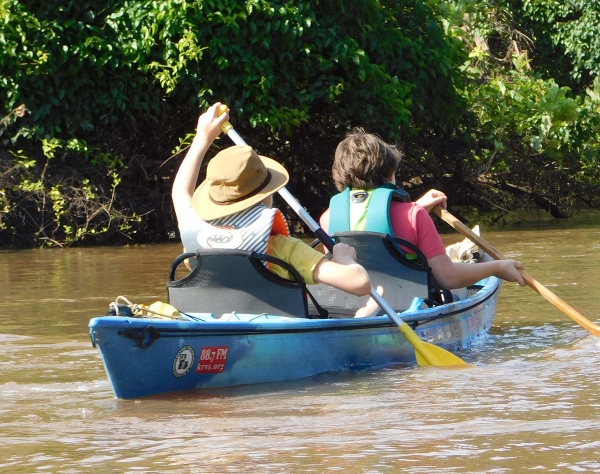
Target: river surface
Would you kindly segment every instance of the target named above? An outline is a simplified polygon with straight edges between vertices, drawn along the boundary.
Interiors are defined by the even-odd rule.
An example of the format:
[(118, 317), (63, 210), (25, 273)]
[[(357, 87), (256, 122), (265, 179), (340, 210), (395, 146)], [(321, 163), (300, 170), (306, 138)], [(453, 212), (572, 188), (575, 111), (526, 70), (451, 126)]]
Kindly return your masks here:
[[(459, 355), (477, 367), (460, 371), (438, 368), (401, 368), (342, 375), (326, 375), (296, 382), (178, 394), (135, 400), (115, 400), (97, 349), (92, 348), (87, 329), (89, 318), (106, 313), (109, 303), (121, 294), (140, 304), (166, 299), (165, 283), (171, 261), (181, 252), (179, 244), (154, 246), (18, 251), (0, 250), (0, 288), (4, 297), (0, 311), (0, 472), (82, 473), (87, 472), (162, 473), (290, 472), (425, 473), (600, 472), (600, 341), (529, 288), (510, 284), (503, 285), (494, 325), (485, 341)], [(600, 214), (559, 222), (534, 222), (526, 228), (483, 229), (482, 236), (507, 256), (523, 260), (529, 273), (594, 323), (600, 323)], [(457, 233), (443, 234), (446, 245), (463, 239)]]

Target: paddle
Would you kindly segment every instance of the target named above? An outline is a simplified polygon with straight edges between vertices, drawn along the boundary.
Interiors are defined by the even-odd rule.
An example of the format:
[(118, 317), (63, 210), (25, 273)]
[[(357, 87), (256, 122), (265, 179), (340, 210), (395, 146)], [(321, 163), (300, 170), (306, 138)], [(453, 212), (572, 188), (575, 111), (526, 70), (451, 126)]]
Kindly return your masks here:
[[(529, 286), (552, 304), (583, 327), (592, 334), (600, 337), (600, 327), (590, 321), (552, 292), (524, 271), (520, 270), (523, 277), (528, 286)], [(459, 220), (447, 211), (437, 206), (432, 211), (459, 232), (468, 238), (496, 260), (502, 260), (507, 259), (500, 252), (470, 229)]]
[[(395, 311), (372, 286), (371, 288), (370, 295), (397, 326), (399, 330), (413, 347), (415, 351), (417, 362), (419, 366), (442, 366), (469, 365), (457, 356), (435, 345), (422, 341), (407, 323), (403, 321)], [(333, 240), (317, 223), (291, 194), (285, 187), (277, 191), (281, 196), (314, 233), (323, 245), (331, 252), (335, 243)], [(236, 145), (247, 145), (227, 120), (222, 126), (222, 131), (228, 135)], [(227, 112), (229, 110), (226, 105), (222, 105), (219, 110), (220, 114)]]

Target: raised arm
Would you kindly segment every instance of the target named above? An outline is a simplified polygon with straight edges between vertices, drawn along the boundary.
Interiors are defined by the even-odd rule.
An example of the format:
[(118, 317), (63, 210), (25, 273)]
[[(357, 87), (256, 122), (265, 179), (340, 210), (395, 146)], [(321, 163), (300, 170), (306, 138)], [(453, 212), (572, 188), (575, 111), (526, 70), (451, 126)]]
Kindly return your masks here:
[(180, 166), (174, 181), (172, 191), (172, 197), (173, 203), (178, 220), (184, 215), (184, 211), (188, 209), (192, 204), (192, 197), (197, 184), (198, 176), (203, 159), (211, 144), (220, 133), (222, 124), (229, 118), (229, 113), (224, 113), (218, 116), (218, 108), (221, 104), (217, 102), (210, 107), (199, 117), (196, 134), (190, 147), (185, 157)]

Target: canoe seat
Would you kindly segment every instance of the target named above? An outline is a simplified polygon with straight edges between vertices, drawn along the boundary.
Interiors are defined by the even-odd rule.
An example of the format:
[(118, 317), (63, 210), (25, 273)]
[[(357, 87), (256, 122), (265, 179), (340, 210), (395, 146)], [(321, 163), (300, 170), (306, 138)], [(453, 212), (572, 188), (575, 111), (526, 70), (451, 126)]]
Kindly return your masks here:
[[(380, 285), (384, 288), (384, 299), (397, 311), (404, 311), (410, 307), (415, 297), (422, 298), (430, 306), (441, 304), (445, 302), (438, 289), (429, 266), (425, 257), (418, 247), (405, 240), (380, 233), (365, 231), (346, 231), (337, 233), (332, 236), (336, 243), (345, 243), (355, 248), (357, 253), (357, 260), (368, 272), (374, 288)], [(356, 309), (364, 305), (367, 301), (367, 297), (357, 297), (328, 286), (319, 284), (316, 288), (311, 287), (312, 294), (322, 306), (329, 311), (331, 317), (340, 316), (351, 316)], [(415, 254), (416, 258), (408, 258), (407, 253)]]
[[(177, 257), (172, 264), (167, 285), (169, 303), (182, 312), (197, 313), (212, 313), (217, 317), (230, 312), (245, 313), (268, 314), (302, 318), (315, 317), (328, 317), (319, 306), (312, 305), (313, 311), (319, 316), (309, 316), (306, 285), (296, 270), (286, 262), (268, 255), (241, 250), (219, 249), (200, 249), (195, 252), (184, 253)], [(294, 277), (294, 281), (282, 278), (267, 269), (263, 262), (283, 267)], [(183, 278), (175, 280), (175, 275), (178, 265), (190, 258), (193, 269)]]

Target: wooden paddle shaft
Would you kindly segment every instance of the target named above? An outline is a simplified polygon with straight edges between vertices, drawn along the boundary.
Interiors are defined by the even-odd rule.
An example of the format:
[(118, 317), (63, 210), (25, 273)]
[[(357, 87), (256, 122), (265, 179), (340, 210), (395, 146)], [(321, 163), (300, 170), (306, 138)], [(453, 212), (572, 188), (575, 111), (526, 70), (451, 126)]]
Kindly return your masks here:
[[(548, 301), (583, 327), (592, 334), (600, 337), (600, 327), (587, 319), (576, 310), (523, 270), (520, 271), (526, 283)], [(441, 209), (438, 205), (433, 210), (439, 217), (450, 225), (459, 232), (468, 238), (496, 260), (506, 260), (506, 257), (490, 244), (470, 229), (459, 220), (446, 210)]]

